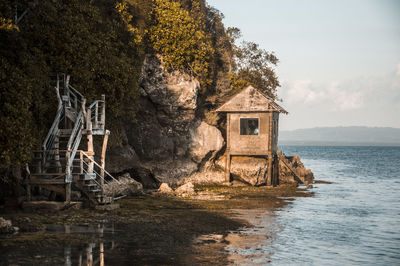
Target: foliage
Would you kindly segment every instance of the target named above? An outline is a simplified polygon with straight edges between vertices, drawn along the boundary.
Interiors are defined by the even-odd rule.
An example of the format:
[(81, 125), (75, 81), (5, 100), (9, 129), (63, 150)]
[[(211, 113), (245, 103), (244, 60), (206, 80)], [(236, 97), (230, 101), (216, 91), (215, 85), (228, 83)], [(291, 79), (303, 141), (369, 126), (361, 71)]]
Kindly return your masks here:
[(1, 17), (0, 18), (0, 30), (14, 30), (19, 31), (19, 27), (18, 26), (14, 24), (12, 19), (8, 19)]
[(216, 9), (207, 5), (205, 0), (100, 0), (96, 1), (76, 0), (48, 0), (36, 1), (18, 0), (19, 9), (21, 13), (29, 7), (29, 11), (17, 25), (13, 22), (15, 1), (11, 0), (2, 0), (0, 4), (0, 115), (0, 165), (20, 164), (29, 161), (30, 150), (42, 140), (53, 120), (57, 104), (54, 90), (51, 86), (51, 76), (58, 72), (68, 73), (71, 77), (71, 84), (91, 101), (105, 94), (107, 103), (107, 127), (117, 133), (121, 118), (134, 118), (139, 101), (139, 80), (144, 53), (157, 53), (162, 55), (165, 68), (170, 71), (178, 70), (187, 72), (199, 79), (202, 89), (198, 99), (200, 106), (209, 95), (216, 96), (227, 91), (235, 92), (250, 84), (262, 90), (270, 96), (275, 97), (279, 83), (273, 68), (278, 61), (274, 54), (267, 52), (254, 43), (245, 43), (240, 46), (236, 45), (241, 33), (237, 28), (225, 28), (222, 22), (223, 14)]
[[(133, 38), (133, 42), (130, 44), (133, 46), (142, 44), (143, 37), (143, 33), (140, 32), (139, 28), (136, 27), (132, 25), (133, 14), (132, 16), (130, 12), (129, 13), (128, 7), (128, 3), (125, 1), (121, 2), (117, 2), (115, 6), (116, 9), (125, 25), (126, 25), (127, 31), (131, 34)], [(148, 31), (144, 31), (145, 34)]]
[(187, 70), (196, 76), (200, 78), (204, 85), (211, 83), (208, 77), (209, 63), (214, 51), (209, 37), (204, 30), (205, 26), (203, 17), (200, 11), (200, 7), (197, 2), (193, 2), (190, 10), (184, 9), (180, 3), (170, 0), (153, 0), (154, 6), (152, 13), (153, 22), (149, 30), (149, 39), (151, 44), (155, 51), (163, 56), (163, 63), (168, 70)]
[[(112, 125), (122, 117), (134, 117), (134, 110), (139, 90), (138, 81), (140, 73), (142, 48), (132, 44), (132, 33), (127, 26), (131, 21), (119, 13), (113, 1), (96, 1), (72, 0), (70, 1), (41, 1), (31, 8), (18, 26), (21, 31), (11, 30), (5, 26), (0, 31), (1, 76), (0, 87), (0, 107), (2, 127), (0, 131), (0, 157), (2, 166), (21, 163), (28, 161), (33, 147), (38, 145), (46, 133), (54, 117), (56, 105), (55, 91), (51, 87), (50, 77), (58, 72), (71, 74), (71, 84), (88, 98), (88, 103), (106, 93), (107, 107), (107, 121)], [(14, 1), (9, 0), (1, 2), (0, 13), (2, 23), (9, 23), (13, 13)]]
[(257, 88), (273, 98), (276, 98), (276, 90), (280, 85), (277, 77), (273, 68), (278, 62), (277, 57), (272, 53), (270, 53), (260, 48), (259, 45), (252, 42), (243, 42), (241, 46), (236, 48), (235, 53), (237, 68), (237, 74), (239, 78), (247, 81)]
[(30, 84), (28, 83), (22, 70), (15, 67), (3, 57), (1, 57), (0, 80), (0, 100), (3, 104), (0, 105), (0, 143), (1, 147), (0, 152), (0, 165), (9, 165), (12, 163), (17, 165), (30, 159), (30, 152), (33, 147), (32, 122), (32, 114), (30, 111), (31, 106), (30, 99), (32, 92)]

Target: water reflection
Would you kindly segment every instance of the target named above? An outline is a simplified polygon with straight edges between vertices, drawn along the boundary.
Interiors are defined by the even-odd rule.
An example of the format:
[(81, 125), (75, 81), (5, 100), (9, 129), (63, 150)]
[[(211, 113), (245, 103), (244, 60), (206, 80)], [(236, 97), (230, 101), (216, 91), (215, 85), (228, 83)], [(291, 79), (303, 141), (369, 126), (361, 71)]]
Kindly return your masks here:
[[(98, 243), (88, 243), (82, 246), (77, 248), (77, 252), (74, 253), (71, 245), (66, 245), (64, 248), (64, 254), (65, 266), (70, 266), (75, 265), (84, 266), (82, 265), (89, 266), (96, 265), (105, 266), (105, 242), (100, 242)], [(63, 225), (65, 234), (88, 232), (98, 234), (98, 237), (102, 238), (104, 237), (105, 227), (103, 224), (98, 224), (97, 226), (93, 227)], [(110, 241), (108, 250), (113, 250), (116, 246), (115, 241)], [(110, 228), (111, 235), (113, 235), (115, 231), (115, 227), (113, 223)], [(76, 260), (76, 264), (72, 263)], [(55, 230), (55, 228), (52, 229)]]

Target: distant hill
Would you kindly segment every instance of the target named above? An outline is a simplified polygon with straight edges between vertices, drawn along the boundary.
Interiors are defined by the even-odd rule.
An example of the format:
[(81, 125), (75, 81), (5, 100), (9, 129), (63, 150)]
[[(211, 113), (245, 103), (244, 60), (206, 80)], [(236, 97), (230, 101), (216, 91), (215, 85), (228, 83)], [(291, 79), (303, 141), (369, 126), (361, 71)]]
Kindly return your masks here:
[(349, 127), (321, 127), (305, 129), (300, 129), (289, 131), (279, 131), (279, 144), (282, 145), (369, 145), (400, 146), (400, 128), (380, 127), (372, 127), (353, 126)]

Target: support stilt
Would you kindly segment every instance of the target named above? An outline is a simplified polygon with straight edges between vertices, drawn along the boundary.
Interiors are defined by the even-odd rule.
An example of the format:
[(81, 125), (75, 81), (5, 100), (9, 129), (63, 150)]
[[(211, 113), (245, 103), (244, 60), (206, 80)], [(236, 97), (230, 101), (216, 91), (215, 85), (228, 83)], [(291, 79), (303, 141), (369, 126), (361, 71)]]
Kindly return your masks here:
[(71, 200), (71, 183), (67, 183), (66, 185), (65, 183), (65, 200), (66, 202), (70, 202)]
[(230, 182), (231, 165), (231, 155), (228, 151), (226, 158), (225, 171), (225, 180), (226, 182)]
[(272, 159), (273, 161), (272, 154), (270, 153), (268, 153), (268, 162), (267, 179), (267, 184), (268, 186), (273, 185), (273, 183), (272, 178), (273, 180), (272, 173), (273, 173), (272, 170)]

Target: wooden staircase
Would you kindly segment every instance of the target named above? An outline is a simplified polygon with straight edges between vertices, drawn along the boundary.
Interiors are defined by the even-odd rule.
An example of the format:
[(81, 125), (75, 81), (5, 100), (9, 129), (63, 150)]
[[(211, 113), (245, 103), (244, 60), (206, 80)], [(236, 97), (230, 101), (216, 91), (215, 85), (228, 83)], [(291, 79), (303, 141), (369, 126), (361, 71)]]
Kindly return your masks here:
[[(26, 180), (28, 200), (31, 200), (31, 186), (37, 186), (55, 193), (63, 194), (66, 202), (71, 201), (71, 190), (79, 190), (91, 204), (109, 204), (113, 202), (113, 197), (105, 195), (104, 190), (104, 185), (111, 181), (119, 183), (114, 177), (105, 170), (105, 153), (110, 132), (105, 129), (105, 97), (103, 94), (101, 100), (94, 101), (91, 105), (87, 106), (85, 98), (69, 84), (69, 76), (64, 74), (57, 74), (52, 84), (55, 88), (58, 100), (58, 111), (51, 127), (44, 141), (43, 141), (41, 150), (34, 151), (34, 159), (30, 166), (31, 174), (27, 181)], [(95, 135), (103, 136), (103, 142), (100, 165), (94, 160), (93, 139)], [(84, 143), (81, 142), (84, 135), (87, 140), (87, 149), (83, 150)]]

